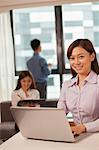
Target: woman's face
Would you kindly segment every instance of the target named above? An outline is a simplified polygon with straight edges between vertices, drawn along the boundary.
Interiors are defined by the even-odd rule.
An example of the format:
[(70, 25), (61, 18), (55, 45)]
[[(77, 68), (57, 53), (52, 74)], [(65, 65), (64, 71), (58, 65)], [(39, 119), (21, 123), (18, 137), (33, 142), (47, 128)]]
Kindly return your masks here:
[(21, 88), (25, 91), (27, 91), (30, 87), (32, 83), (32, 79), (28, 76), (26, 77), (22, 79), (21, 78), (20, 84), (21, 82)]
[(91, 54), (87, 52), (84, 48), (80, 47), (75, 47), (72, 51), (72, 53), (70, 57), (70, 65), (73, 70), (79, 75), (82, 75), (87, 76), (88, 74), (91, 70), (91, 63), (94, 59), (95, 57), (94, 53)]

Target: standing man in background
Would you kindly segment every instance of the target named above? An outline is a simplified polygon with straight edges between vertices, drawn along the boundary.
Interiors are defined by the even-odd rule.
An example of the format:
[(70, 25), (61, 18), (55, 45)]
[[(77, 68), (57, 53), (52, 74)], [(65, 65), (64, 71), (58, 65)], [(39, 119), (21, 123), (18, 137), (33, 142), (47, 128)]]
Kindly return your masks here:
[(50, 69), (49, 71), (48, 65), (45, 59), (38, 54), (41, 52), (41, 45), (40, 40), (36, 39), (35, 39), (31, 41), (31, 46), (34, 52), (33, 56), (27, 61), (27, 67), (29, 71), (33, 74), (36, 84), (36, 86), (40, 93), (40, 98), (46, 98), (47, 94), (47, 80), (49, 73), (50, 75)]

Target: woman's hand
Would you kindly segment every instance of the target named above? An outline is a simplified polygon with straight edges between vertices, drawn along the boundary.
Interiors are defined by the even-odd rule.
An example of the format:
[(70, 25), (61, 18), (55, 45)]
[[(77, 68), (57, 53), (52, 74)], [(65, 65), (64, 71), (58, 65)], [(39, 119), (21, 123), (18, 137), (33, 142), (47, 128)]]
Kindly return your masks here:
[(86, 132), (86, 128), (83, 124), (79, 124), (77, 125), (71, 126), (72, 131), (74, 135), (78, 134), (78, 135), (82, 133)]
[(73, 121), (69, 121), (69, 125), (71, 126), (75, 126), (76, 125)]

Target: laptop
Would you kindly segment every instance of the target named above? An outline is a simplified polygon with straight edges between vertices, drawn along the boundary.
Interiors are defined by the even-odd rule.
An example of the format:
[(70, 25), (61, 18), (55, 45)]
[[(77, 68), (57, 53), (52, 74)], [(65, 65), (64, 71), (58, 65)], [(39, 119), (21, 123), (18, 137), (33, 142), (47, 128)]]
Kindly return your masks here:
[[(12, 105), (11, 110), (12, 114), (16, 123), (19, 128), (20, 131), (23, 136), (27, 138), (38, 139), (46, 140), (59, 141), (70, 142), (74, 142), (77, 140), (81, 139), (81, 137), (80, 136), (74, 137), (73, 133), (72, 132), (68, 121), (66, 117), (65, 113), (63, 109), (54, 108), (38, 107), (13, 107)], [(84, 134), (80, 134), (82, 135)], [(85, 136), (81, 136), (83, 137)]]
[(17, 105), (18, 106), (29, 106), (33, 107), (34, 105), (34, 107), (38, 105), (41, 107), (57, 107), (57, 103), (58, 101), (57, 100), (53, 100), (47, 99), (48, 100), (44, 99), (31, 99), (27, 100), (20, 100)]

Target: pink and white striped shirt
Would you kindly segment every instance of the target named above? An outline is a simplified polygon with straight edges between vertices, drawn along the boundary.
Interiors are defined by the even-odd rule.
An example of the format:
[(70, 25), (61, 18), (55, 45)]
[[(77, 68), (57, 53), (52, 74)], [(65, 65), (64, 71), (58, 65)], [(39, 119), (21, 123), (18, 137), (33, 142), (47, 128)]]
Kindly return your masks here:
[(63, 83), (59, 99), (58, 104), (58, 108), (63, 108), (65, 110), (66, 114), (69, 112), (71, 112), (73, 116), (74, 121), (76, 124), (83, 123), (85, 125), (87, 132), (95, 132), (99, 131), (99, 74), (98, 76), (95, 72), (91, 71), (90, 73), (84, 81), (83, 85), (80, 89), (78, 85), (77, 86), (77, 81), (78, 77), (76, 77), (70, 80), (71, 81), (66, 81)]

